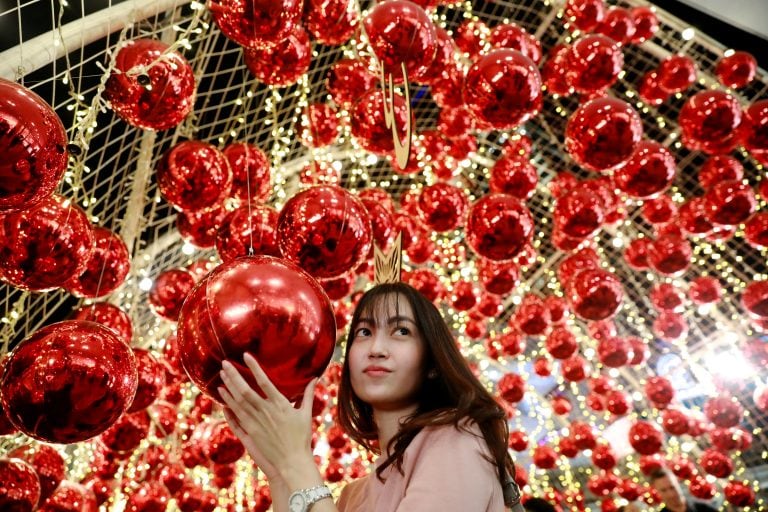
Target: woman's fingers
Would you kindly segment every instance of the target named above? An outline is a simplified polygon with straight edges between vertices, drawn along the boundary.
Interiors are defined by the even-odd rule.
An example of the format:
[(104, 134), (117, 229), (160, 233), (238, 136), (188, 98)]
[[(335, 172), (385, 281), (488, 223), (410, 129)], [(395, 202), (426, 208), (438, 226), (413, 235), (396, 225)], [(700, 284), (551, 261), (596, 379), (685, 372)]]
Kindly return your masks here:
[(257, 408), (263, 400), (256, 391), (252, 389), (248, 383), (234, 366), (228, 361), (224, 360), (222, 363), (222, 369), (220, 375), (227, 389), (233, 398), (242, 398)]
[(318, 381), (318, 377), (310, 380), (305, 389), (301, 404), (299, 408), (311, 418), (311, 413), (314, 400), (315, 391), (315, 387)]
[(255, 358), (250, 354), (246, 352), (244, 355), (244, 361), (251, 371), (259, 388), (263, 391), (269, 400), (277, 400), (282, 399), (287, 402), (287, 400), (283, 394), (277, 389), (263, 370)]

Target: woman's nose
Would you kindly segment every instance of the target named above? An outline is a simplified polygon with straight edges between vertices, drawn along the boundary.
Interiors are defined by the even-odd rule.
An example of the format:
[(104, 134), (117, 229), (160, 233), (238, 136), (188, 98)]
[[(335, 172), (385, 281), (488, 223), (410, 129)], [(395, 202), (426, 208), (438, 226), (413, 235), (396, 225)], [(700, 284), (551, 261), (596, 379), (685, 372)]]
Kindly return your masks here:
[(386, 339), (379, 331), (372, 336), (372, 340), (369, 346), (369, 357), (384, 357), (388, 354), (386, 346)]

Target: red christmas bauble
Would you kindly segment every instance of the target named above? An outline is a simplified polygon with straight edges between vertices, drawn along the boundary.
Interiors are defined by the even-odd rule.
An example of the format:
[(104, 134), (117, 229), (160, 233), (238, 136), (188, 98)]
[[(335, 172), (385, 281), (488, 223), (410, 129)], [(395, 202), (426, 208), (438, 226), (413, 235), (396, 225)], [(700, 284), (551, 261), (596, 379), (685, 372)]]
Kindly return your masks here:
[(536, 189), (538, 182), (538, 172), (531, 162), (525, 157), (514, 153), (504, 153), (494, 164), (491, 170), (491, 175), (489, 181), (489, 187), (492, 192), (508, 194), (524, 201), (530, 199), (533, 195)]
[(681, 411), (673, 408), (666, 408), (662, 414), (662, 427), (668, 434), (679, 436), (688, 433), (689, 427), (689, 419), (687, 415)]
[(612, 7), (607, 10), (603, 21), (597, 26), (595, 31), (609, 37), (620, 44), (627, 44), (633, 39), (635, 32), (634, 18), (629, 10), (621, 7)]
[(639, 44), (649, 39), (655, 34), (659, 27), (659, 22), (657, 16), (653, 7), (640, 6), (629, 9), (634, 23), (635, 31), (631, 39), (631, 43)]
[(596, 445), (596, 439), (591, 426), (587, 423), (579, 421), (573, 421), (570, 426), (570, 434), (576, 446), (581, 450), (593, 449)]
[(434, 24), (427, 13), (415, 3), (405, 0), (387, 0), (375, 5), (363, 21), (364, 29), (374, 54), (386, 73), (391, 73), (395, 81), (401, 82), (403, 77), (401, 68), (404, 64), (409, 79), (417, 80), (427, 71), (434, 60), (437, 48), (437, 36)]
[(606, 11), (605, 5), (603, 0), (567, 0), (565, 5), (564, 12), (566, 20), (580, 30), (584, 32), (589, 32), (593, 30), (603, 21)]
[(376, 75), (371, 73), (366, 65), (363, 61), (351, 59), (340, 59), (330, 67), (326, 80), (326, 87), (334, 102), (338, 105), (348, 106), (356, 102), (361, 96), (375, 87), (379, 79)]
[(719, 427), (726, 428), (736, 426), (742, 418), (743, 414), (743, 409), (737, 400), (729, 396), (717, 396), (709, 399), (704, 406), (704, 412), (708, 419), (714, 424)]
[(648, 268), (648, 257), (649, 251), (652, 246), (652, 241), (647, 238), (639, 238), (631, 241), (627, 246), (624, 252), (624, 258), (630, 268), (637, 270), (642, 270)]
[(163, 367), (153, 355), (148, 350), (137, 348), (133, 349), (136, 359), (138, 374), (138, 386), (133, 401), (127, 410), (130, 413), (139, 411), (145, 409), (157, 399), (165, 385), (166, 381)]
[(230, 464), (235, 462), (241, 458), (245, 452), (245, 448), (243, 444), (234, 433), (225, 421), (217, 421), (210, 426), (208, 433), (204, 441), (203, 449), (205, 456), (215, 464)]
[(738, 507), (746, 507), (754, 504), (755, 496), (753, 489), (745, 482), (734, 481), (727, 482), (723, 490), (726, 500), (731, 504)]
[(296, 25), (290, 33), (274, 45), (256, 48), (243, 48), (243, 59), (250, 72), (260, 81), (269, 86), (283, 87), (296, 83), (302, 75), (306, 73), (310, 65), (312, 54), (312, 47), (307, 33), (301, 25)]
[(645, 392), (647, 397), (656, 408), (664, 408), (669, 405), (674, 397), (675, 393), (674, 389), (667, 378), (660, 376), (654, 376), (647, 379), (645, 386)]
[(759, 320), (768, 318), (768, 280), (757, 280), (748, 283), (742, 292), (741, 303), (751, 317)]
[(171, 269), (161, 272), (154, 281), (148, 295), (149, 304), (153, 312), (162, 317), (172, 321), (176, 321), (183, 303), (188, 294), (196, 283), (195, 277), (189, 272), (183, 269)]
[[(266, 256), (258, 256), (238, 259), (219, 266), (198, 283), (183, 305), (177, 332), (182, 363), (191, 380), (210, 396), (219, 399), (217, 388), (222, 384), (219, 375), (221, 361), (226, 359), (236, 366), (253, 387), (257, 387), (250, 371), (243, 365), (242, 356), (247, 351), (257, 359), (267, 375), (283, 394), (293, 400), (302, 394), (308, 381), (321, 375), (330, 360), (335, 344), (335, 320), (330, 302), (320, 286), (309, 274), (290, 262)], [(238, 294), (232, 294), (231, 289), (238, 289)]]
[(753, 247), (757, 249), (763, 249), (768, 248), (768, 212), (759, 212), (746, 222), (744, 228), (744, 239)]
[(96, 225), (92, 230), (95, 241), (93, 251), (87, 261), (83, 273), (65, 283), (66, 289), (75, 296), (93, 298), (101, 297), (110, 294), (122, 285), (130, 269), (130, 258), (126, 245), (120, 237), (111, 231)]
[(704, 189), (709, 189), (717, 183), (730, 180), (739, 181), (743, 178), (743, 165), (736, 159), (730, 156), (724, 155), (716, 155), (707, 159), (698, 170), (698, 178), (699, 182)]
[(279, 214), (277, 226), (277, 239), (283, 257), (296, 263), (316, 278), (330, 278), (339, 276), (359, 266), (369, 255), (373, 238), (371, 224), (367, 211), (359, 199), (345, 189), (335, 186), (322, 185), (308, 188), (298, 193), (288, 200)]
[(511, 403), (516, 403), (521, 401), (525, 394), (525, 380), (519, 375), (515, 373), (507, 373), (501, 377), (498, 383), (498, 391), (501, 398)]
[(718, 478), (726, 478), (733, 472), (733, 462), (729, 455), (713, 448), (709, 448), (704, 450), (700, 457), (699, 462), (702, 468), (705, 472)]
[(280, 0), (265, 2), (250, 2), (246, 0), (212, 0), (208, 5), (215, 22), (224, 35), (238, 44), (247, 48), (262, 48), (272, 46), (285, 39), (299, 22), (303, 6), (303, 2), (299, 0)]
[(272, 194), (270, 161), (267, 155), (257, 146), (247, 143), (235, 142), (226, 146), (222, 151), (230, 166), (233, 176), (231, 195), (245, 203), (267, 201)]
[(625, 393), (619, 390), (608, 390), (605, 395), (606, 409), (612, 414), (619, 416), (629, 413), (630, 405), (629, 400)]
[(150, 417), (146, 410), (140, 410), (134, 413), (128, 413), (124, 414), (100, 436), (100, 441), (111, 453), (115, 457), (119, 459), (123, 459), (129, 456), (138, 448), (142, 441), (148, 437), (150, 429)]
[(178, 143), (165, 153), (158, 166), (156, 173), (159, 191), (166, 200), (180, 210), (195, 211), (214, 206), (222, 202), (230, 193), (233, 177), (228, 161), (224, 154), (213, 145), (200, 141), (191, 140)]
[(509, 447), (516, 451), (520, 452), (527, 449), (529, 440), (527, 434), (524, 432), (519, 430), (515, 430), (510, 432), (508, 441)]
[(41, 494), (41, 485), (34, 467), (20, 458), (5, 458), (0, 458), (0, 505), (2, 509), (14, 512), (31, 512), (36, 510)]
[[(352, 135), (362, 148), (370, 152), (381, 155), (386, 155), (394, 151), (394, 143), (392, 130), (387, 127), (384, 116), (385, 100), (384, 92), (377, 90), (371, 90), (362, 95), (353, 107), (351, 112), (350, 127)], [(405, 125), (408, 114), (407, 106), (403, 97), (398, 94), (394, 94), (392, 104), (394, 122), (397, 128), (398, 135), (403, 141), (405, 133)]]
[(35, 93), (19, 84), (0, 78), (0, 211), (19, 209), (28, 209), (51, 195), (55, 190), (67, 167), (67, 135), (62, 123), (51, 106)]
[(595, 466), (604, 470), (608, 470), (616, 466), (617, 460), (609, 444), (600, 443), (593, 449), (591, 458), (592, 462)]
[(419, 209), (425, 224), (433, 230), (439, 232), (446, 232), (462, 226), (468, 207), (468, 198), (463, 189), (444, 183), (438, 183), (423, 187), (419, 196)]
[(552, 329), (546, 339), (546, 349), (555, 359), (566, 359), (573, 355), (579, 347), (575, 336), (568, 328), (561, 326), (557, 326)]
[(611, 317), (615, 314), (621, 304), (623, 297), (623, 288), (618, 278), (613, 274), (605, 270), (596, 268), (594, 269), (586, 269), (579, 272), (569, 281), (567, 288), (567, 296), (575, 314), (583, 319), (596, 321)]
[(673, 276), (681, 274), (690, 266), (692, 253), (691, 245), (687, 239), (673, 235), (661, 235), (652, 245), (652, 249), (648, 254), (648, 262), (653, 269), (661, 274), (669, 276)]
[(651, 455), (660, 451), (663, 443), (663, 435), (660, 429), (654, 424), (650, 422), (641, 420), (634, 423), (630, 428), (628, 433), (630, 445), (641, 455)]
[(92, 227), (85, 213), (77, 206), (61, 196), (52, 195), (26, 210), (12, 211), (0, 215), (0, 278), (12, 286), (31, 291), (46, 291), (62, 286), (69, 280), (82, 274), (93, 251), (94, 239)]
[(586, 363), (584, 359), (577, 355), (575, 355), (567, 359), (564, 359), (561, 363), (561, 372), (564, 379), (571, 382), (578, 382), (586, 378), (587, 371), (585, 367)]
[(176, 216), (176, 227), (184, 240), (200, 248), (209, 248), (213, 246), (215, 242), (216, 233), (226, 216), (228, 212), (222, 205), (218, 204), (209, 208), (193, 211), (179, 211)]
[(555, 228), (561, 231), (564, 235), (578, 239), (583, 239), (593, 235), (599, 230), (605, 219), (605, 206), (600, 197), (595, 193), (582, 186), (578, 186), (556, 200), (553, 216)]
[(127, 498), (125, 508), (126, 512), (161, 512), (165, 511), (171, 496), (170, 492), (162, 483), (153, 481), (146, 481), (138, 483), (138, 487), (127, 492)]
[(567, 62), (566, 80), (570, 86), (580, 93), (599, 93), (614, 84), (623, 68), (624, 64), (623, 54), (620, 46), (615, 39), (600, 34), (587, 34), (573, 43), (566, 58)]
[(733, 150), (739, 142), (737, 132), (742, 119), (742, 112), (740, 103), (735, 97), (725, 92), (717, 90), (705, 90), (695, 94), (688, 99), (679, 112), (678, 121), (682, 133), (681, 140), (690, 150), (700, 150), (710, 154), (726, 154)]
[(532, 459), (537, 468), (548, 470), (546, 469), (552, 469), (556, 466), (557, 460), (557, 454), (551, 446), (547, 445), (542, 445), (534, 447)]
[(613, 177), (614, 182), (618, 188), (629, 196), (636, 199), (651, 199), (664, 192), (672, 183), (676, 174), (676, 162), (674, 156), (662, 145), (653, 141), (641, 141), (634, 153), (626, 163), (615, 171)]
[(515, 311), (514, 315), (510, 320), (510, 325), (515, 327), (525, 334), (534, 336), (544, 334), (550, 326), (549, 310), (548, 310), (539, 296), (530, 293), (525, 295)]
[(130, 345), (133, 334), (133, 329), (131, 320), (127, 313), (115, 305), (105, 302), (100, 302), (82, 306), (73, 312), (71, 319), (76, 320), (82, 320), (101, 324), (113, 330), (126, 345)]
[(725, 86), (731, 88), (742, 88), (749, 84), (755, 77), (757, 68), (757, 61), (753, 55), (744, 51), (736, 51), (722, 57), (717, 63), (715, 67), (715, 73), (720, 83)]
[(520, 200), (508, 195), (490, 193), (482, 197), (471, 206), (465, 229), (465, 234), (467, 241), (474, 251), (481, 256), (496, 261), (512, 259), (519, 254), (526, 244), (530, 243), (533, 232), (533, 219), (531, 213)]
[(13, 424), (30, 437), (51, 443), (71, 443), (86, 440), (106, 430), (126, 409), (135, 393), (137, 385), (136, 361), (132, 351), (111, 329), (92, 322), (69, 320), (47, 326), (35, 332), (19, 344), (11, 353), (6, 362), (0, 386), (3, 406)]
[(689, 482), (689, 489), (692, 496), (702, 500), (710, 500), (715, 496), (716, 490), (713, 484), (709, 482), (703, 477), (699, 475), (695, 475)]
[(315, 38), (319, 42), (326, 45), (337, 46), (346, 43), (357, 30), (358, 16), (355, 4), (350, 0), (306, 0), (304, 12), (304, 23), (307, 29)]
[(579, 107), (569, 118), (566, 128), (566, 149), (573, 159), (581, 166), (594, 171), (607, 171), (616, 167), (627, 161), (635, 151), (643, 133), (642, 123), (638, 114), (629, 104), (615, 98), (602, 97), (587, 102)]
[[(165, 130), (177, 126), (192, 110), (195, 102), (196, 88), (194, 73), (189, 63), (180, 53), (170, 50), (169, 45), (161, 41), (149, 39), (137, 39), (129, 42), (119, 50), (115, 58), (115, 67), (105, 84), (104, 97), (118, 116), (126, 122), (139, 128), (154, 130)], [(149, 78), (148, 83), (143, 81), (142, 76)]]
[(336, 140), (340, 133), (340, 126), (337, 112), (332, 106), (326, 103), (313, 103), (304, 108), (298, 132), (301, 142), (308, 147), (322, 147), (330, 145)]
[[(740, 131), (740, 139), (744, 146), (758, 162), (765, 166), (768, 165), (768, 100), (760, 100), (753, 103), (744, 110)], [(764, 199), (767, 194), (763, 194)]]
[(266, 255), (279, 257), (281, 253), (277, 241), (277, 234), (278, 212), (272, 206), (256, 204), (246, 204), (231, 212), (226, 218), (217, 232), (215, 240), (215, 245), (220, 258), (224, 262), (228, 262), (240, 257), (252, 255)]
[(464, 101), (469, 110), (478, 121), (492, 128), (502, 130), (511, 129), (524, 123), (538, 113), (542, 105), (541, 77), (538, 69), (533, 61), (518, 51), (507, 49), (495, 49), (479, 57), (467, 72), (462, 91)]
[(58, 451), (50, 445), (39, 443), (21, 446), (9, 452), (7, 456), (11, 458), (21, 459), (31, 465), (36, 473), (40, 483), (40, 504), (50, 496), (66, 475), (66, 465), (64, 459)]
[(601, 363), (610, 368), (618, 368), (629, 363), (632, 355), (632, 347), (624, 338), (616, 337), (608, 337), (599, 341), (597, 350), (599, 359)]
[(751, 187), (741, 181), (730, 180), (716, 183), (704, 194), (703, 207), (707, 217), (714, 225), (735, 226), (748, 220), (757, 209), (757, 200)]
[(497, 295), (505, 295), (518, 285), (520, 281), (520, 272), (518, 264), (514, 260), (498, 261), (480, 257), (477, 261), (478, 278), (484, 289), (490, 293)]
[(689, 56), (683, 55), (671, 55), (663, 60), (659, 65), (657, 69), (657, 79), (658, 87), (667, 94), (675, 94), (683, 91), (693, 84), (696, 80), (697, 68), (695, 63)]

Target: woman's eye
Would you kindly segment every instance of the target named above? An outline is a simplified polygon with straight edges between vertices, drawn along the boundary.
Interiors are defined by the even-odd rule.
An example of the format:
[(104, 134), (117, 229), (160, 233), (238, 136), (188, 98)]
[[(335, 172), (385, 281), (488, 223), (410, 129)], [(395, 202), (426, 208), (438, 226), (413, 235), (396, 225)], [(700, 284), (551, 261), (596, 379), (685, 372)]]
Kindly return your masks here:
[(358, 328), (355, 332), (355, 337), (364, 336), (366, 336), (370, 334), (370, 330), (367, 328), (361, 327), (363, 328)]
[(395, 332), (399, 335), (406, 336), (407, 336), (410, 334), (410, 330), (406, 327), (397, 327)]

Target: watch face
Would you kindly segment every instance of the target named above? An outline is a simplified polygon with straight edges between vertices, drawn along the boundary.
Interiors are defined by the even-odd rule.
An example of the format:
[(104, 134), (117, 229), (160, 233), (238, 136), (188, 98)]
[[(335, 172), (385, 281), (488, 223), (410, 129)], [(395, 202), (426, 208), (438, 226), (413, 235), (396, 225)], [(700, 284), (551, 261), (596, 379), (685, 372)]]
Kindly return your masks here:
[(290, 496), (289, 503), (290, 512), (306, 512), (306, 500), (303, 494), (295, 493)]

